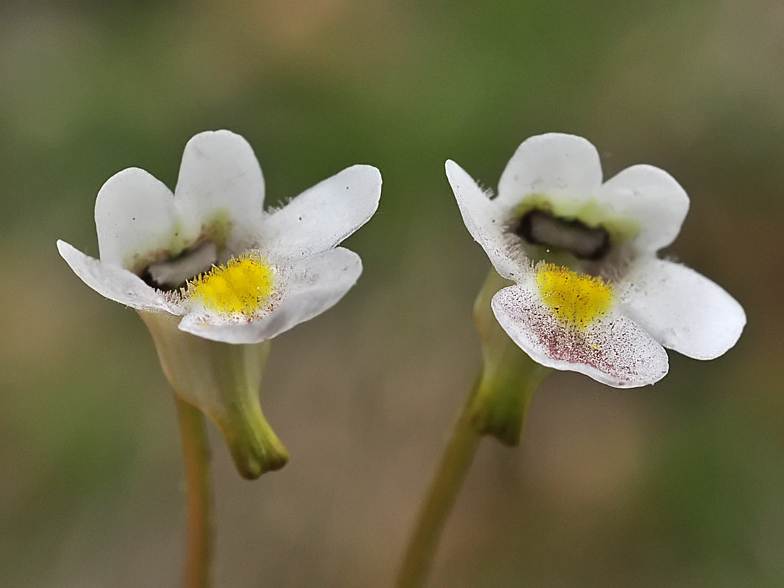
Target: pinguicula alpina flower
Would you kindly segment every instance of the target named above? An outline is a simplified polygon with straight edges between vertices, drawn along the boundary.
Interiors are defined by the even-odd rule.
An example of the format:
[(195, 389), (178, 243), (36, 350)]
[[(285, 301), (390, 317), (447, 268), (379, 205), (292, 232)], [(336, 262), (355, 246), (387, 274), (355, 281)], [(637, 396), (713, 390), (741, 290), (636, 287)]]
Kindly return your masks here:
[(111, 177), (99, 191), (95, 211), (101, 261), (86, 256), (65, 242), (58, 241), (59, 252), (83, 281), (103, 296), (141, 311), (160, 312), (183, 317), (179, 329), (207, 339), (232, 343), (255, 343), (267, 340), (331, 307), (353, 286), (362, 271), (361, 261), (355, 253), (336, 246), (368, 220), (377, 209), (382, 179), (376, 167), (356, 165), (314, 186), (278, 210), (263, 211), (264, 183), (261, 170), (249, 144), (241, 136), (225, 131), (199, 133), (187, 143), (174, 195), (165, 185), (141, 169), (129, 168)]
[[(227, 438), (242, 473), (250, 477), (282, 465), (287, 457), (282, 447), (265, 447), (263, 428), (268, 428), (258, 407), (258, 385), (266, 349), (264, 342), (333, 306), (354, 285), (362, 271), (360, 256), (337, 245), (370, 219), (378, 206), (382, 181), (378, 169), (363, 164), (350, 167), (312, 187), (277, 210), (263, 211), (264, 180), (251, 146), (241, 137), (226, 130), (196, 134), (186, 145), (174, 193), (147, 172), (133, 167), (113, 175), (99, 191), (94, 212), (101, 260), (92, 258), (59, 240), (58, 250), (77, 275), (89, 286), (107, 298), (138, 310), (153, 334), (165, 373), (179, 395), (209, 414)], [(264, 452), (277, 451), (281, 454), (268, 464)], [(280, 444), (269, 429), (272, 446)]]
[(659, 250), (675, 240), (689, 207), (689, 199), (682, 187), (665, 171), (648, 165), (634, 165), (603, 183), (599, 154), (589, 141), (575, 136), (553, 133), (530, 138), (520, 145), (501, 176), (496, 197), (482, 190), (472, 178), (454, 162), (448, 161), (445, 169), (468, 230), (485, 251), (499, 275), (513, 284), (498, 290), (492, 298), (492, 312), (509, 337), (535, 361), (550, 368), (580, 372), (610, 386), (622, 388), (653, 384), (668, 372), (668, 359), (664, 346), (696, 359), (714, 359), (736, 344), (747, 319), (741, 306), (720, 286), (683, 265), (656, 257)]

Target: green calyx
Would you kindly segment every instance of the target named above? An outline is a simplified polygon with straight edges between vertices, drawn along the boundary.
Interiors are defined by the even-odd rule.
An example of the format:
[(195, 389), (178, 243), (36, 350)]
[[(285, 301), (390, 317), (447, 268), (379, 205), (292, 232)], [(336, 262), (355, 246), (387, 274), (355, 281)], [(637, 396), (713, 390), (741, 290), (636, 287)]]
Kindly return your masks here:
[(552, 370), (535, 362), (513, 342), (499, 324), (492, 311), (490, 304), (493, 295), (503, 287), (509, 286), (513, 283), (502, 278), (492, 269), (474, 305), (474, 319), (482, 343), (483, 366), (470, 408), (471, 420), (478, 434), (492, 436), (508, 446), (515, 446), (519, 444), (526, 412), (535, 391), (541, 382)]
[(140, 315), (152, 334), (163, 370), (179, 398), (197, 407), (215, 423), (227, 443), (238, 471), (246, 479), (256, 479), (264, 473), (282, 468), (288, 462), (289, 454), (264, 417), (260, 406), (258, 393), (264, 367), (270, 346), (269, 342), (249, 345), (237, 345), (207, 340), (178, 330), (179, 317), (166, 314), (139, 311)]

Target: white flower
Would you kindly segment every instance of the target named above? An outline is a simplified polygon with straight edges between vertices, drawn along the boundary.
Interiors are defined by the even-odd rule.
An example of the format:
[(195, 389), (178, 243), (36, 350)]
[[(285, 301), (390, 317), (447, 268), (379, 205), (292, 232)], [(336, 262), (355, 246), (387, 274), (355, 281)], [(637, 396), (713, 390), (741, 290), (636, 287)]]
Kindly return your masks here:
[(654, 383), (668, 372), (668, 358), (663, 346), (696, 359), (712, 359), (723, 354), (736, 343), (747, 320), (741, 306), (718, 285), (683, 265), (656, 258), (656, 252), (675, 240), (690, 204), (683, 188), (665, 171), (648, 165), (631, 166), (603, 184), (599, 156), (592, 144), (580, 137), (553, 133), (530, 138), (520, 145), (501, 176), (496, 198), (484, 192), (464, 170), (449, 160), (445, 169), (467, 228), (485, 250), (498, 274), (516, 284), (499, 290), (492, 299), (493, 313), (510, 338), (538, 363), (549, 367), (580, 372), (614, 387), (634, 387)]
[(86, 256), (62, 240), (57, 242), (61, 255), (84, 282), (103, 296), (141, 311), (182, 316), (178, 329), (204, 338), (229, 343), (254, 343), (264, 341), (332, 307), (354, 284), (363, 270), (358, 254), (336, 246), (369, 219), (378, 207), (382, 179), (377, 169), (363, 164), (350, 167), (299, 195), (282, 208), (267, 212), (263, 211), (264, 185), (261, 169), (249, 144), (241, 137), (228, 131), (198, 133), (186, 145), (174, 195), (165, 185), (141, 169), (130, 168), (116, 174), (103, 185), (96, 200), (95, 215), (101, 261)]

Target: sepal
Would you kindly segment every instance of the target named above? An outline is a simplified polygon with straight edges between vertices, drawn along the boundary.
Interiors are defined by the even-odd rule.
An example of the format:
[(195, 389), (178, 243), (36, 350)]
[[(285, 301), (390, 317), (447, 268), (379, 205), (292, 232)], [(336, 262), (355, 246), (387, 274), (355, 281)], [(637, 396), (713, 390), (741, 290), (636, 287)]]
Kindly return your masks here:
[(470, 410), (472, 422), (478, 434), (493, 436), (506, 445), (515, 447), (519, 444), (526, 412), (535, 391), (541, 382), (552, 370), (535, 362), (511, 340), (495, 318), (490, 303), (493, 295), (501, 289), (514, 283), (502, 277), (492, 268), (474, 305), (474, 316), (482, 347), (483, 367)]
[(289, 454), (264, 417), (260, 406), (258, 393), (264, 366), (269, 352), (270, 342), (237, 345), (213, 341), (192, 335), (178, 329), (179, 317), (167, 314), (138, 311), (152, 334), (164, 373), (178, 396), (183, 400), (197, 407), (215, 423), (227, 443), (239, 473), (246, 479), (256, 479), (265, 472), (280, 469), (288, 462)]

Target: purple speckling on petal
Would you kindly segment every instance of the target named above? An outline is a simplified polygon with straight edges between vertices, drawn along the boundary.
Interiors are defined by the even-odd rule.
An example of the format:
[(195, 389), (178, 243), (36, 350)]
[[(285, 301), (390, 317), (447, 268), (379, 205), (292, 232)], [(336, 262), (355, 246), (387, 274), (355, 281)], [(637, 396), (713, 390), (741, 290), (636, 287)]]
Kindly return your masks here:
[(500, 323), (515, 342), (536, 360), (556, 368), (581, 372), (593, 376), (603, 374), (600, 380), (613, 385), (632, 386), (652, 383), (663, 377), (667, 370), (667, 358), (663, 348), (635, 323), (623, 316), (611, 315), (600, 320), (584, 331), (562, 324), (539, 300), (536, 292), (520, 284), (501, 290), (493, 298), (493, 309)]

